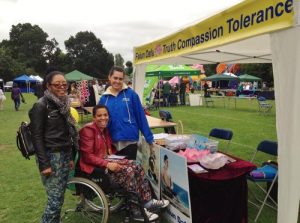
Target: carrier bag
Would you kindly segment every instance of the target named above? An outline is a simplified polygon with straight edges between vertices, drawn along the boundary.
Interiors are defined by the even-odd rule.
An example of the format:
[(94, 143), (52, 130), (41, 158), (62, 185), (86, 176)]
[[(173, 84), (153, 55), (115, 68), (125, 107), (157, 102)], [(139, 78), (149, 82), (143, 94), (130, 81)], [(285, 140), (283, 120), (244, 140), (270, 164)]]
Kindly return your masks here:
[(22, 122), (17, 132), (16, 141), (17, 146), (20, 151), (22, 154), (26, 159), (30, 159), (30, 156), (35, 154), (35, 150), (32, 141), (31, 134), (30, 130), (29, 123), (25, 122)]

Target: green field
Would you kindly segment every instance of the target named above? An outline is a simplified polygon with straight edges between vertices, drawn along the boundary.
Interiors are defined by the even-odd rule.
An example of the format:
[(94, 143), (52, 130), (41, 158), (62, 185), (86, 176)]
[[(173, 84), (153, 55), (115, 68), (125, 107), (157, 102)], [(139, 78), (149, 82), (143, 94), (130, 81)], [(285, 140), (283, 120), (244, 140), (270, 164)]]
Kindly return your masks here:
[[(28, 111), (36, 99), (32, 94), (25, 94), (27, 104), (22, 104), (19, 112), (14, 111), (13, 103), (7, 93), (7, 100), (4, 105), (4, 110), (0, 112), (0, 180), (0, 218), (2, 223), (26, 223), (39, 222), (46, 200), (45, 192), (40, 181), (38, 170), (34, 158), (29, 161), (24, 159), (16, 148), (15, 138), (17, 128), (21, 121), (28, 121)], [(172, 113), (174, 121), (182, 120), (185, 134), (195, 133), (203, 135), (207, 135), (212, 127), (228, 128), (235, 132), (230, 147), (230, 153), (244, 159), (249, 160), (259, 142), (265, 139), (276, 140), (276, 132), (275, 109), (274, 101), (270, 101), (273, 105), (271, 114), (263, 115), (257, 112), (258, 106), (256, 100), (239, 100), (235, 109), (233, 100), (227, 101), (224, 108), (223, 99), (216, 99), (214, 107), (210, 108), (203, 106), (191, 107), (187, 106), (171, 107), (166, 108)], [(276, 212), (266, 207), (263, 211), (259, 221), (269, 223), (276, 222)], [(257, 209), (249, 205), (249, 222), (253, 222), (254, 217)], [(81, 123), (82, 124), (91, 120), (91, 116), (87, 115)], [(116, 216), (109, 222), (120, 222), (120, 218)], [(260, 157), (258, 164), (266, 160), (266, 157)], [(158, 116), (158, 111), (151, 111), (153, 116)], [(221, 142), (220, 149), (224, 145)]]

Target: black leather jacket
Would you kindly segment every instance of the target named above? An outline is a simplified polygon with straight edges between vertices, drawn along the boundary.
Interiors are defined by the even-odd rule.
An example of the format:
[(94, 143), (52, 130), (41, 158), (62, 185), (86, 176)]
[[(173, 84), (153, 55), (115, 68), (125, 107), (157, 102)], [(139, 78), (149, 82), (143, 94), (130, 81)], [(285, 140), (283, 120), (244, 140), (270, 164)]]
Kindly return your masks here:
[(72, 141), (69, 132), (69, 130), (66, 119), (60, 113), (55, 104), (44, 97), (42, 97), (34, 104), (32, 108), (29, 112), (30, 122), (30, 129), (31, 131), (33, 144), (35, 148), (39, 163), (39, 167), (40, 171), (51, 167), (49, 157), (45, 154), (48, 149), (52, 152), (56, 152), (62, 150), (71, 150)]

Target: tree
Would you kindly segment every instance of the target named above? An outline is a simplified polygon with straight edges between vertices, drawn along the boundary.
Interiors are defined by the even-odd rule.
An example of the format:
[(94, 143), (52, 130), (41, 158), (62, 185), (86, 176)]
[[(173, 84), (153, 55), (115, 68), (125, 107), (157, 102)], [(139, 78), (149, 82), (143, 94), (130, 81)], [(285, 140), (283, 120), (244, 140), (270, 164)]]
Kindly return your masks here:
[(24, 72), (25, 66), (25, 65), (13, 59), (10, 53), (9, 49), (6, 48), (2, 46), (1, 48), (0, 46), (0, 71), (1, 77), (6, 81), (4, 82), (13, 80), (16, 76), (18, 74), (22, 73), (23, 70)]
[(116, 53), (115, 58), (114, 64), (117, 66), (124, 68), (124, 60), (122, 56), (120, 55), (122, 54), (117, 54)]
[(128, 77), (132, 78), (133, 68), (133, 63), (131, 61), (127, 61), (125, 65), (126, 65), (125, 72), (128, 76)]
[(43, 50), (44, 56), (46, 60), (48, 65), (51, 66), (57, 66), (59, 63), (59, 57), (62, 53), (61, 49), (58, 47), (58, 43), (54, 38), (50, 40), (47, 40)]
[(205, 70), (205, 72), (206, 76), (210, 76), (216, 73), (216, 70), (217, 64), (206, 64), (205, 66), (204, 64)]
[(106, 78), (108, 73), (110, 69), (114, 64), (114, 60), (113, 55), (106, 50), (103, 46), (101, 40), (96, 38), (93, 32), (84, 31), (86, 32), (79, 32), (74, 36), (76, 37), (72, 36), (67, 40), (65, 42), (67, 52), (67, 56), (72, 62), (72, 69), (77, 69), (92, 76), (99, 78)]
[(10, 38), (7, 45), (11, 49), (13, 59), (14, 59), (25, 64), (26, 68), (31, 68), (36, 71), (42, 73), (45, 69), (47, 65), (46, 58), (44, 57), (45, 47), (47, 44), (47, 40), (48, 34), (43, 31), (38, 25), (33, 25), (33, 27), (30, 23), (26, 23), (22, 24), (20, 23), (16, 25), (13, 25), (11, 30), (9, 34)]
[(267, 82), (271, 85), (269, 86), (273, 86), (273, 73), (272, 64), (270, 63), (262, 63), (258, 64), (241, 64), (241, 74), (248, 74), (256, 76), (262, 78), (262, 80)]

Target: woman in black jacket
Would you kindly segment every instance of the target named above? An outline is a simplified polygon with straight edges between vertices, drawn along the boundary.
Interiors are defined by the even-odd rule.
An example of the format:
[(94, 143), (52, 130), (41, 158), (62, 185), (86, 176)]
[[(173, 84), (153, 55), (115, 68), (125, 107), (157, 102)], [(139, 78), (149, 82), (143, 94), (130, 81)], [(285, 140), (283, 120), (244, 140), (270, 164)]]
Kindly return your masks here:
[(70, 114), (70, 102), (67, 93), (67, 83), (62, 72), (56, 71), (52, 71), (44, 78), (46, 89), (43, 97), (38, 100), (29, 112), (30, 122), (31, 120), (30, 127), (32, 135), (33, 144), (36, 151), (36, 158), (40, 171), (43, 184), (45, 187), (48, 197), (48, 201), (41, 222), (44, 223), (60, 223), (60, 214), (64, 199), (64, 194), (69, 173), (69, 169), (73, 168), (74, 164), (71, 157), (71, 153), (72, 147), (78, 148), (78, 134), (75, 127), (75, 121)]

